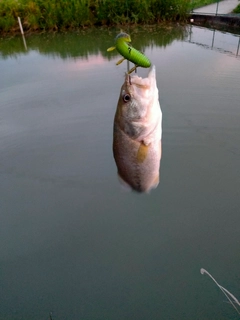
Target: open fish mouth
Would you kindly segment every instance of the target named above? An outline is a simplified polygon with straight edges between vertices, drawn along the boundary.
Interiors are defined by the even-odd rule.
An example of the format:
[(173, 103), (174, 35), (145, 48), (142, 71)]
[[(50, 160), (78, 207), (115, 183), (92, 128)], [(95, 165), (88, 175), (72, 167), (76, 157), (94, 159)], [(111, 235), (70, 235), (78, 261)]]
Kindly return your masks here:
[(138, 105), (139, 103), (140, 106), (142, 98), (146, 100), (143, 102), (145, 105), (149, 104), (149, 101), (154, 99), (158, 99), (158, 90), (156, 80), (156, 69), (154, 65), (153, 64), (149, 70), (147, 77), (144, 78), (140, 77), (136, 74), (132, 75), (128, 74), (125, 75), (125, 80), (122, 89), (123, 97), (126, 93), (129, 94), (132, 99), (136, 99)]
[(154, 65), (153, 64), (150, 68), (148, 75), (146, 78), (139, 77), (138, 75), (133, 75), (126, 73), (125, 79), (125, 83), (130, 86), (134, 84), (135, 85), (141, 87), (150, 87), (155, 84), (156, 86), (156, 69)]

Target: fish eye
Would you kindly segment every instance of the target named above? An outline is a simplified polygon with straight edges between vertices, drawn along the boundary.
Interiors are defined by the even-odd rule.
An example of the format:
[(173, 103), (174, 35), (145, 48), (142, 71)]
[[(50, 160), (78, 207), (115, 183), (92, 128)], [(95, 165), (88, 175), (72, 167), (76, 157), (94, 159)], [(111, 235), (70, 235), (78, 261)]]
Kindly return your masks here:
[(124, 94), (123, 97), (123, 101), (126, 102), (130, 101), (131, 99), (131, 98), (130, 94), (126, 93), (128, 94)]

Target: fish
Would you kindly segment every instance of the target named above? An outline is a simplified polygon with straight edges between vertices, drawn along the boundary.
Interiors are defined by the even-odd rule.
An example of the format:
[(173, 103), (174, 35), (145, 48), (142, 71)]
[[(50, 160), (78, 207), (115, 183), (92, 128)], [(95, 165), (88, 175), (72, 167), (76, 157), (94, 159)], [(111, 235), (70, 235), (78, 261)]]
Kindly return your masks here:
[(114, 118), (113, 129), (113, 156), (117, 167), (119, 179), (121, 183), (140, 193), (142, 192), (147, 193), (158, 186), (160, 179), (160, 162), (162, 154), (162, 113), (159, 101), (159, 95), (156, 80), (156, 67), (152, 65), (146, 78), (140, 78), (137, 74), (133, 75), (126, 73), (124, 82), (121, 88), (117, 106)]

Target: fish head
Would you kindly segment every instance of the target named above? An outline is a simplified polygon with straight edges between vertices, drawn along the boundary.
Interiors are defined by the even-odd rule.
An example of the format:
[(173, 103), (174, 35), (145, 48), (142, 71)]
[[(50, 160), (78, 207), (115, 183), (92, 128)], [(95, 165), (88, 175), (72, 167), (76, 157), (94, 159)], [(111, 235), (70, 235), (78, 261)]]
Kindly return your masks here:
[(151, 130), (156, 122), (159, 121), (159, 117), (161, 112), (158, 97), (158, 89), (156, 83), (156, 75), (155, 66), (152, 66), (147, 77), (146, 78), (142, 78), (136, 75), (132, 75), (126, 74), (124, 83), (121, 88), (118, 103), (115, 119), (118, 123), (123, 131), (134, 138), (138, 138), (141, 128), (141, 135), (146, 128), (145, 135), (147, 135), (149, 130)]

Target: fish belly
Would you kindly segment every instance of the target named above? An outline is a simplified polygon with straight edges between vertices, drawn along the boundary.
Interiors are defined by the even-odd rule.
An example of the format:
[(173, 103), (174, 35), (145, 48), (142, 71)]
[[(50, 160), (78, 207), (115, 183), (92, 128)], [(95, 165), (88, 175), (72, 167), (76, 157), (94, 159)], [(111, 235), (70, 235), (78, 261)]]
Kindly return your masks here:
[[(161, 140), (153, 140), (150, 144), (146, 145), (143, 142), (135, 140), (130, 137), (115, 123), (114, 126), (113, 152), (116, 164), (118, 169), (118, 173), (121, 179), (125, 182), (133, 189), (139, 192), (147, 192), (158, 185), (159, 181), (159, 176), (161, 153)], [(157, 131), (160, 128), (156, 128)]]

